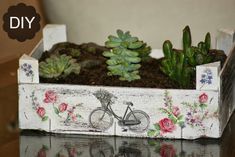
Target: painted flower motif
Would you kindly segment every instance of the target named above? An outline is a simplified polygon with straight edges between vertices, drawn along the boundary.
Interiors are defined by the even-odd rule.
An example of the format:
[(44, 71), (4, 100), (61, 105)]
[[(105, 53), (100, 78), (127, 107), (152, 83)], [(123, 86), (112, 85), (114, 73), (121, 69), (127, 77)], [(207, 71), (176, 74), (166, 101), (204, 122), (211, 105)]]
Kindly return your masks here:
[(34, 74), (33, 73), (32, 66), (30, 64), (26, 63), (22, 64), (24, 65), (20, 65), (22, 66), (20, 67), (23, 72), (24, 70), (25, 75), (28, 77), (32, 77), (32, 79)]
[(74, 112), (75, 107), (69, 107), (68, 111), (68, 115), (72, 116)]
[(174, 116), (178, 117), (180, 115), (180, 111), (178, 107), (177, 106), (173, 106), (172, 111), (172, 112), (174, 115)]
[(172, 120), (168, 118), (165, 118), (159, 121), (160, 130), (164, 133), (169, 132), (170, 132), (174, 131), (176, 127), (175, 126), (175, 125)]
[[(53, 107), (54, 111), (54, 112), (59, 118), (63, 118), (63, 122), (68, 125), (73, 122), (77, 122), (82, 116), (78, 113), (74, 113), (77, 106), (81, 105), (82, 103), (74, 105), (75, 106), (69, 106), (69, 104), (65, 103), (60, 103), (58, 107), (57, 107), (55, 103), (57, 100), (58, 96), (54, 91), (50, 90), (45, 93), (44, 103), (53, 103), (51, 107)], [(44, 107), (40, 106), (40, 103), (37, 101), (39, 100), (35, 95), (35, 91), (33, 91), (31, 96), (30, 96), (32, 103), (32, 108), (40, 118), (41, 118), (42, 122), (46, 121), (50, 118), (49, 117), (46, 113), (46, 111)], [(68, 114), (67, 115), (66, 119), (64, 119), (64, 116), (64, 115)]]
[(211, 84), (212, 83), (213, 75), (211, 69), (205, 69), (202, 74), (201, 77), (200, 83), (201, 82), (203, 84)]
[(163, 144), (160, 149), (160, 153), (161, 157), (175, 157), (176, 155), (176, 151), (172, 145), (168, 144)]
[(63, 112), (67, 110), (68, 104), (64, 103), (61, 103), (58, 108), (59, 108), (59, 112)]
[(68, 107), (67, 108), (66, 112), (67, 110), (67, 117), (65, 121), (63, 122), (67, 125), (68, 125), (73, 122), (77, 122), (78, 120), (79, 119), (83, 117), (79, 114), (78, 113), (74, 113), (75, 110), (77, 105), (76, 106)]
[(169, 133), (172, 133), (176, 128), (177, 127), (184, 128), (185, 126), (185, 122), (184, 115), (180, 112), (180, 108), (176, 105), (173, 105), (172, 95), (171, 97), (167, 89), (164, 94), (164, 107), (159, 108), (159, 110), (162, 114), (166, 114), (167, 117), (161, 120), (157, 123), (153, 124), (153, 128), (149, 129), (147, 133), (149, 135), (147, 136), (154, 137), (163, 136), (163, 134), (171, 132)]
[(36, 111), (38, 115), (42, 118), (44, 117), (46, 112), (44, 108), (42, 107), (38, 107), (37, 111)]
[(72, 121), (75, 122), (77, 121), (77, 116), (76, 115), (72, 115)]
[(57, 99), (57, 96), (55, 92), (51, 90), (50, 90), (45, 93), (45, 97), (44, 102), (47, 103), (55, 103)]
[(198, 126), (202, 127), (203, 125), (202, 121), (202, 117), (200, 115), (196, 115), (188, 114), (188, 116), (186, 118), (186, 123), (191, 126)]
[(199, 98), (199, 102), (202, 104), (206, 103), (208, 100), (208, 95), (205, 93), (204, 93), (200, 95)]

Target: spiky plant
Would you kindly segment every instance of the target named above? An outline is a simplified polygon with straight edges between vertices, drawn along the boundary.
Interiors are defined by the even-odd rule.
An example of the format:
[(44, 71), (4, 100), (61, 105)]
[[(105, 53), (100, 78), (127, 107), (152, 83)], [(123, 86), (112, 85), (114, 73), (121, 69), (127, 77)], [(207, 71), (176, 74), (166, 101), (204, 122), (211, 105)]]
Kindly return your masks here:
[(196, 72), (196, 66), (199, 65), (209, 63), (212, 61), (212, 57), (209, 53), (210, 47), (211, 42), (210, 33), (206, 34), (204, 42), (202, 41), (196, 46), (192, 46), (192, 41), (191, 34), (189, 26), (186, 26), (183, 30), (183, 50), (174, 50), (172, 45), (170, 41), (169, 40), (165, 41), (163, 45), (164, 59), (162, 60), (162, 64), (161, 68), (162, 72), (169, 76), (172, 80), (176, 81), (181, 87), (186, 88), (189, 86), (192, 79), (192, 76), (194, 76)]
[(71, 59), (73, 58), (64, 54), (62, 55), (52, 55), (44, 61), (40, 62), (39, 65), (39, 75), (44, 78), (53, 78), (58, 79), (63, 78), (67, 76), (72, 73), (79, 74), (80, 72), (80, 66), (76, 61), (75, 59)]
[(209, 53), (211, 43), (211, 39), (209, 31), (207, 34), (206, 34), (204, 42), (203, 41), (199, 42), (197, 46), (192, 46), (191, 32), (189, 26), (186, 26), (183, 30), (183, 51), (186, 56), (188, 59), (188, 63), (192, 66), (194, 66), (209, 63), (212, 61), (212, 58), (210, 54)]
[(192, 68), (186, 65), (186, 58), (183, 52), (174, 50), (173, 49), (172, 43), (168, 40), (164, 42), (163, 46), (164, 58), (162, 61), (160, 69), (173, 80), (179, 84), (182, 88), (185, 88), (189, 86), (191, 80)]

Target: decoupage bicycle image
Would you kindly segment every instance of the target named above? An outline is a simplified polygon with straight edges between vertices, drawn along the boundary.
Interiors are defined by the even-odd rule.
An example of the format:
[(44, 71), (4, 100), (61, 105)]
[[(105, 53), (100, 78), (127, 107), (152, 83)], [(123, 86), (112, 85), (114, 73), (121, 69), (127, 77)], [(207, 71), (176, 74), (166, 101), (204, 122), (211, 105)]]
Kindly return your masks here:
[(133, 110), (132, 108), (134, 104), (131, 102), (124, 101), (123, 104), (126, 105), (126, 109), (123, 116), (117, 115), (112, 108), (112, 104), (114, 104), (117, 97), (111, 93), (105, 90), (101, 90), (97, 91), (93, 94), (100, 102), (102, 106), (95, 109), (90, 113), (89, 118), (90, 125), (94, 128), (103, 131), (108, 130), (113, 124), (114, 118), (118, 120), (118, 125), (120, 126), (124, 126), (128, 127), (130, 131), (137, 133), (141, 133), (146, 131), (148, 129), (150, 121), (149, 118), (148, 114), (141, 110)]

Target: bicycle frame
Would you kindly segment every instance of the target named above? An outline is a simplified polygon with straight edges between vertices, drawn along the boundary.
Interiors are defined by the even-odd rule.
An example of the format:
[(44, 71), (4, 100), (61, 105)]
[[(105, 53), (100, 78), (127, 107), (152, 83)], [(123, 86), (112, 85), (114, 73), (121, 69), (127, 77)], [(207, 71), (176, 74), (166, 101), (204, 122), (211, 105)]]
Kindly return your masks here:
[(137, 119), (134, 114), (133, 111), (129, 105), (127, 105), (127, 107), (123, 116), (124, 117), (121, 117), (114, 113), (114, 112), (111, 107), (110, 102), (109, 102), (106, 107), (105, 110), (104, 114), (101, 119), (102, 119), (106, 112), (110, 112), (116, 119), (120, 121), (121, 120), (125, 120), (127, 114), (129, 113), (128, 110), (133, 114), (136, 120), (137, 120)]

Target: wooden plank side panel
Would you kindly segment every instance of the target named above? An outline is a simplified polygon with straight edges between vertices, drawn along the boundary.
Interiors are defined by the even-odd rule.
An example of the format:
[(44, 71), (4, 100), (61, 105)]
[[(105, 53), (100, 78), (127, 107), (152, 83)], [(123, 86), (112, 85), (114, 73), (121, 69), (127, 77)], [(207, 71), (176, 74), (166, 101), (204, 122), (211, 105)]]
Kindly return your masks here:
[(225, 128), (227, 123), (233, 112), (235, 108), (235, 98), (234, 100), (235, 92), (235, 46), (230, 52), (229, 57), (221, 74), (221, 95), (220, 112), (219, 110), (220, 116), (221, 134)]
[[(19, 103), (19, 110), (20, 128), (25, 129), (40, 129), (50, 132), (79, 134), (102, 135), (112, 135), (136, 137), (167, 138), (176, 138), (193, 139), (201, 137), (210, 137), (219, 138), (218, 101), (218, 92), (214, 91), (180, 90), (148, 89), (149, 88), (131, 88), (87, 86), (62, 85), (50, 84), (20, 84), (19, 89), (20, 96)], [(134, 112), (134, 115), (129, 112), (129, 119), (126, 116), (125, 119), (132, 121), (134, 116), (138, 117), (142, 123), (131, 126), (123, 123), (115, 118), (113, 113), (106, 114), (105, 119), (101, 124), (97, 122), (98, 126), (108, 126), (111, 118), (113, 122), (106, 130), (98, 129), (91, 125), (89, 119), (90, 114), (96, 109), (102, 107), (101, 102), (105, 102), (107, 98), (98, 99), (95, 93), (102, 94), (104, 93), (112, 95), (113, 104), (111, 106), (114, 113), (121, 117), (124, 115), (127, 105), (123, 102), (133, 102), (131, 108)]]
[(43, 40), (40, 40), (39, 42), (35, 47), (30, 54), (30, 56), (38, 60), (39, 60), (42, 55), (43, 51), (44, 53), (43, 48)]

